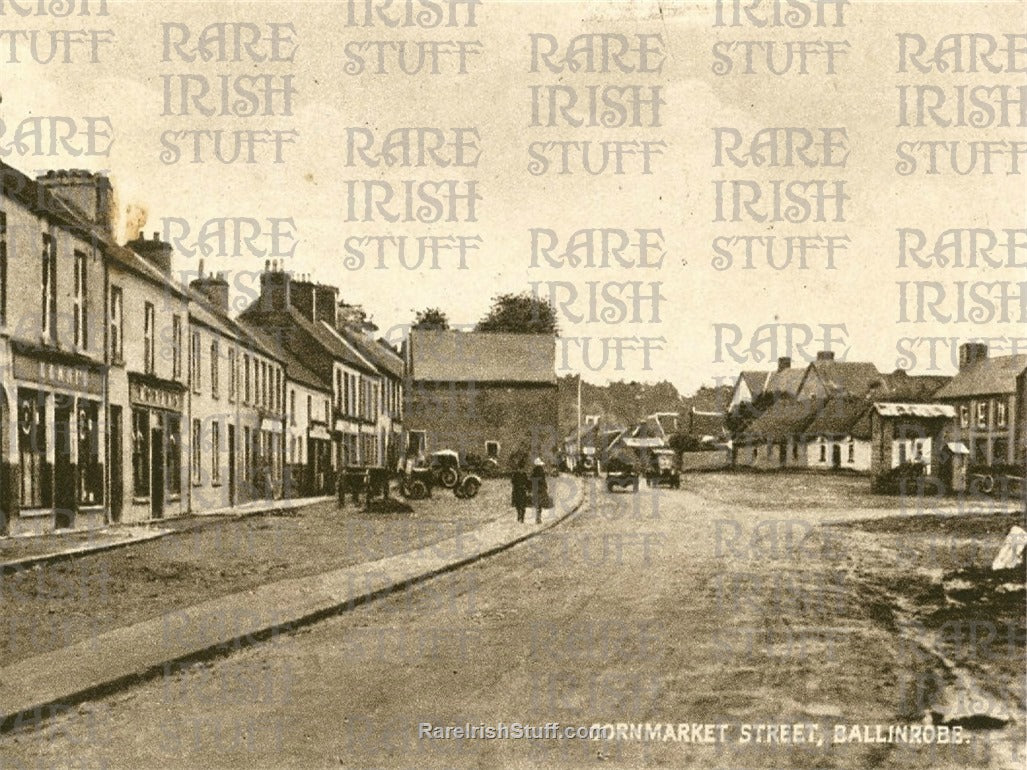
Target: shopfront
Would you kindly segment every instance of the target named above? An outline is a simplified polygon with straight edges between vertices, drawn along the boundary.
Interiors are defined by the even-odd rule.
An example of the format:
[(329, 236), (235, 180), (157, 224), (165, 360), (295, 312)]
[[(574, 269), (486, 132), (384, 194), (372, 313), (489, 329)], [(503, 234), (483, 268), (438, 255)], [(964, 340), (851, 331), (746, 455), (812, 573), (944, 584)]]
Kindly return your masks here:
[(6, 422), (14, 434), (11, 444), (15, 455), (6, 474), (8, 531), (12, 534), (42, 533), (61, 529), (98, 527), (106, 524), (104, 489), (104, 466), (105, 460), (104, 381), (101, 365), (86, 357), (12, 341), (12, 392), (14, 403)]
[(124, 443), (129, 455), (127, 466), (130, 470), (131, 520), (157, 519), (184, 514), (187, 509), (183, 502), (182, 453), (182, 431), (185, 390), (181, 384), (152, 377), (129, 373), (129, 391), (130, 413), (126, 421), (127, 439)]

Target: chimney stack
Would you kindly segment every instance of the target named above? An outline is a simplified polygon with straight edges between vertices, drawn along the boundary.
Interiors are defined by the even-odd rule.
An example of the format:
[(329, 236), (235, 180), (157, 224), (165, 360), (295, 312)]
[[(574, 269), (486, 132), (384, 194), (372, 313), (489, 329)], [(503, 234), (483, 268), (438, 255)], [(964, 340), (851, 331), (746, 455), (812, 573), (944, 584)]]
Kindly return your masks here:
[(172, 259), (174, 250), (170, 243), (161, 241), (159, 232), (153, 232), (153, 240), (147, 240), (142, 232), (136, 240), (127, 242), (126, 246), (162, 272), (166, 276), (170, 278), (172, 274)]
[(781, 371), (785, 370), (790, 369), (791, 365), (791, 357), (779, 357), (777, 371)]
[(201, 266), (201, 276), (190, 283), (190, 287), (202, 295), (214, 306), (226, 314), (229, 312), (229, 285), (222, 275), (212, 275), (208, 277), (203, 275)]
[(817, 361), (832, 361), (835, 359), (835, 355), (833, 351), (821, 351), (817, 353)]
[(969, 342), (961, 345), (959, 349), (959, 370), (962, 371), (977, 363), (979, 361), (988, 358), (988, 347), (987, 343)]
[(104, 174), (75, 169), (73, 170), (51, 170), (37, 177), (36, 182), (47, 189), (82, 217), (91, 223), (97, 225), (111, 238), (115, 237), (115, 223), (117, 216), (117, 206), (113, 187), (108, 177)]
[(259, 305), (261, 312), (283, 311), (292, 305), (292, 294), (293, 286), (290, 274), (284, 271), (278, 272), (272, 269), (272, 264), (270, 260), (265, 260), (265, 269), (261, 276), (261, 294)]

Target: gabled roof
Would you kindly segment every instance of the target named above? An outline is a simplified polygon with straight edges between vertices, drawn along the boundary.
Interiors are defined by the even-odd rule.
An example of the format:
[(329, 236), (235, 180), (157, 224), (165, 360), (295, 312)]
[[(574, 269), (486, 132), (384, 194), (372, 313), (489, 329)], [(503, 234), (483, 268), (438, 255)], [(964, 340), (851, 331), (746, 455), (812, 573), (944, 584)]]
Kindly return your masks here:
[(809, 400), (780, 399), (747, 426), (743, 434), (738, 437), (739, 441), (753, 440), (782, 441), (790, 437), (803, 435), (811, 421), (815, 418), (817, 410), (816, 401)]
[(1016, 378), (1027, 369), (1027, 354), (1021, 354), (981, 359), (957, 373), (951, 380), (934, 394), (935, 399), (949, 399), (976, 396), (1016, 393)]
[(810, 363), (802, 380), (804, 386), (807, 377), (816, 377), (824, 388), (823, 396), (847, 395), (860, 397), (864, 396), (875, 386), (880, 387), (884, 379), (874, 364), (867, 362), (818, 360)]
[(763, 392), (772, 372), (766, 371), (751, 371), (742, 371), (739, 376), (741, 383), (744, 383), (753, 399), (757, 398)]
[(779, 396), (783, 395), (794, 396), (798, 393), (801, 384), (805, 373), (803, 369), (791, 368), (787, 368), (770, 373), (764, 390)]
[(503, 382), (556, 384), (555, 359), (555, 335), (484, 332), (463, 332), (447, 330), (412, 330), (408, 342), (410, 352), (411, 376), (416, 381), (447, 382)]

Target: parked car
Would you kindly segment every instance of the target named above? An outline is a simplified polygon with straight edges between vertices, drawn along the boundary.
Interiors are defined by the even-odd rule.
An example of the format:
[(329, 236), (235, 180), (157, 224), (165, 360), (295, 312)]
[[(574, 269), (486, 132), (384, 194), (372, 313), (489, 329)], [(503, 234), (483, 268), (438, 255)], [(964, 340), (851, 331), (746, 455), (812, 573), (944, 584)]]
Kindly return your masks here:
[(651, 487), (656, 486), (665, 486), (675, 489), (680, 489), (680, 464), (677, 453), (671, 449), (656, 448), (652, 450), (649, 467), (646, 474), (647, 485)]
[(448, 489), (455, 489), (459, 483), (461, 475), (459, 457), (458, 452), (451, 450), (439, 450), (431, 454), (429, 461), (429, 467), (432, 473), (435, 484)]
[(639, 488), (639, 472), (635, 464), (623, 459), (613, 459), (607, 464), (606, 479), (606, 486), (608, 491), (612, 492), (616, 489), (626, 489), (630, 487), (633, 492), (637, 492)]

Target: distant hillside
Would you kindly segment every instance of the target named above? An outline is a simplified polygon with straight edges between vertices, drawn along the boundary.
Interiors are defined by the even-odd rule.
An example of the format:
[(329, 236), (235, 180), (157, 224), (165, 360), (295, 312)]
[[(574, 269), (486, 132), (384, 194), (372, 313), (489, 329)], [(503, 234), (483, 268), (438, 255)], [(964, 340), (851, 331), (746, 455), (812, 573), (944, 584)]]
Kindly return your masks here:
[[(653, 384), (634, 382), (614, 382), (604, 386), (596, 385), (583, 381), (582, 386), (582, 415), (599, 414), (604, 416), (604, 422), (608, 425), (628, 426), (655, 412), (676, 412), (685, 415), (694, 407), (698, 411), (724, 411), (731, 398), (731, 388), (727, 386), (717, 388), (703, 387), (690, 396), (682, 396), (672, 383), (664, 381)], [(572, 375), (559, 378), (559, 423), (561, 431), (566, 435), (573, 431), (577, 420), (577, 377)]]

